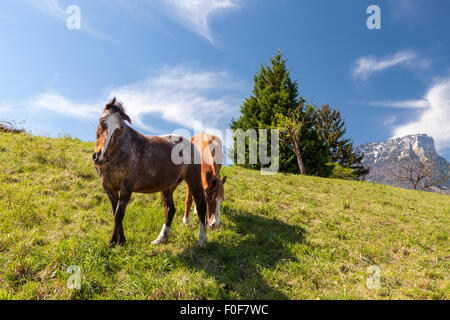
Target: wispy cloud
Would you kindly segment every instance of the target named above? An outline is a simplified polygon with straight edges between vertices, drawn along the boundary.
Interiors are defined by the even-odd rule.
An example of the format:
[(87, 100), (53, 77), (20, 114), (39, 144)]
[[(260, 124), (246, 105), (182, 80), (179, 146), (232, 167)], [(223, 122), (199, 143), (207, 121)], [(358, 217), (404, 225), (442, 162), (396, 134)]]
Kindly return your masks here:
[(393, 130), (393, 137), (399, 137), (411, 134), (425, 133), (435, 138), (437, 149), (450, 148), (450, 78), (447, 78), (438, 82), (429, 89), (424, 99), (427, 101), (428, 105), (420, 114), (417, 119), (402, 125), (395, 126)]
[(0, 13), (0, 20), (5, 20), (3, 21), (11, 22), (15, 21), (15, 19), (1, 12)]
[(32, 4), (43, 13), (50, 15), (61, 20), (65, 20), (66, 18), (66, 14), (64, 10), (60, 7), (58, 0), (32, 0), (31, 3)]
[(368, 105), (373, 106), (385, 107), (396, 108), (406, 108), (408, 109), (415, 108), (419, 109), (426, 108), (430, 107), (429, 101), (425, 99), (418, 99), (420, 100), (416, 100), (394, 101), (371, 101), (367, 103)]
[(392, 55), (390, 55), (382, 59), (378, 59), (378, 58), (372, 55), (358, 58), (353, 69), (353, 77), (359, 79), (363, 80), (367, 80), (372, 74), (383, 71), (396, 66), (399, 65), (405, 66), (409, 68), (414, 68), (425, 69), (430, 66), (431, 61), (426, 59), (420, 58), (415, 52), (407, 50), (408, 51), (401, 51)]
[(241, 89), (226, 71), (196, 71), (184, 66), (162, 68), (146, 79), (135, 83), (110, 89), (105, 96), (95, 100), (83, 103), (74, 101), (57, 93), (45, 93), (28, 100), (24, 105), (28, 105), (29, 111), (44, 110), (82, 119), (93, 119), (99, 116), (108, 98), (116, 97), (125, 105), (127, 112), (137, 126), (158, 133), (157, 129), (147, 125), (143, 119), (145, 115), (152, 115), (158, 119), (177, 124), (182, 128), (198, 130), (202, 128), (213, 128), (218, 126), (238, 111), (240, 100), (236, 99), (236, 93)]
[(398, 20), (403, 20), (416, 18), (427, 9), (423, 4), (427, 2), (419, 0), (388, 0), (388, 4), (391, 8), (394, 18)]
[(97, 115), (100, 109), (101, 103), (100, 101), (94, 102), (90, 102), (82, 103), (74, 101), (57, 93), (51, 92), (49, 93), (44, 93), (32, 98), (27, 103), (29, 111), (34, 111), (37, 109), (50, 111), (68, 116), (72, 116), (83, 119), (93, 118)]
[[(66, 13), (66, 8), (62, 8), (58, 0), (33, 0), (30, 2), (26, 2), (32, 5), (44, 14), (48, 15), (61, 21), (66, 23), (67, 19), (70, 15)], [(83, 10), (81, 7), (81, 31), (86, 33), (91, 36), (101, 40), (112, 42), (116, 42), (112, 37), (98, 30), (93, 26), (87, 22), (83, 14)]]
[(158, 74), (143, 81), (111, 90), (110, 96), (117, 96), (129, 106), (127, 110), (140, 126), (145, 127), (141, 117), (146, 114), (153, 114), (159, 116), (166, 121), (176, 123), (185, 128), (199, 129), (202, 125), (215, 126), (221, 120), (238, 109), (239, 103), (231, 97), (216, 92), (221, 90), (235, 91), (234, 82), (226, 71), (194, 71), (185, 67), (177, 67), (173, 68), (163, 68)]
[(236, 9), (240, 7), (243, 0), (158, 0), (166, 8), (166, 12), (174, 19), (194, 32), (207, 39), (210, 43), (214, 45), (215, 41), (210, 28), (210, 21), (214, 15), (233, 9)]
[[(216, 40), (212, 33), (210, 25), (213, 18), (218, 15), (231, 10), (240, 8), (245, 0), (146, 0), (136, 1), (112, 0), (108, 5), (113, 5), (119, 7), (129, 14), (135, 14), (138, 16), (144, 12), (148, 13), (145, 17), (152, 16), (155, 8), (164, 13), (168, 17), (208, 40), (212, 45), (216, 45)], [(65, 22), (68, 16), (60, 4), (59, 0), (32, 0), (30, 3), (41, 12)], [(82, 30), (92, 36), (104, 40), (115, 42), (111, 37), (101, 32), (91, 25), (86, 22), (86, 18), (82, 16)]]

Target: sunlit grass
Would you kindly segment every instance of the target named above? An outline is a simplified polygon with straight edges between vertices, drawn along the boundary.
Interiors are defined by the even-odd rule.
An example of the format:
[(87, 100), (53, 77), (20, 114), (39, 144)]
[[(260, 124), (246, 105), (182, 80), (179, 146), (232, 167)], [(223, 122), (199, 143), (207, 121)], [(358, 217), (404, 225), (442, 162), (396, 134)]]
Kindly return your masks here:
[[(127, 242), (124, 247), (107, 250), (107, 244), (113, 223), (111, 208), (91, 161), (92, 144), (69, 138), (53, 139), (22, 134), (16, 135), (0, 133), (0, 299), (402, 299), (448, 299), (449, 285), (449, 235), (450, 197), (442, 195), (411, 191), (373, 184), (280, 174), (273, 176), (261, 176), (259, 172), (233, 167), (223, 168), (223, 175), (227, 175), (226, 196), (222, 209), (221, 229), (208, 232), (209, 241), (204, 249), (197, 247), (198, 221), (195, 216), (189, 228), (181, 224), (184, 205), (185, 186), (180, 186), (175, 195), (177, 212), (167, 245), (154, 246), (149, 243), (157, 237), (163, 222), (163, 212), (158, 195), (134, 195), (126, 213), (124, 224)], [(381, 290), (367, 289), (367, 267), (377, 265), (381, 270)], [(81, 289), (69, 289), (67, 268), (72, 265), (82, 267)], [(229, 291), (223, 289), (222, 284), (228, 284)]]

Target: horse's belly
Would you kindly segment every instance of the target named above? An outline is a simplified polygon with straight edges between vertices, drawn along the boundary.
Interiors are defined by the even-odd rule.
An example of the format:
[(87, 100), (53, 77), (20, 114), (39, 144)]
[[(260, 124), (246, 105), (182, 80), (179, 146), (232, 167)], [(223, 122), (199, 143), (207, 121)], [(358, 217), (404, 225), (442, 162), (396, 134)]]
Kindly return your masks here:
[(157, 172), (149, 170), (140, 176), (136, 181), (133, 192), (144, 193), (152, 193), (164, 191), (169, 189), (175, 186), (179, 183), (182, 178), (182, 173), (183, 167), (179, 166), (181, 167), (173, 168), (170, 170), (166, 170)]

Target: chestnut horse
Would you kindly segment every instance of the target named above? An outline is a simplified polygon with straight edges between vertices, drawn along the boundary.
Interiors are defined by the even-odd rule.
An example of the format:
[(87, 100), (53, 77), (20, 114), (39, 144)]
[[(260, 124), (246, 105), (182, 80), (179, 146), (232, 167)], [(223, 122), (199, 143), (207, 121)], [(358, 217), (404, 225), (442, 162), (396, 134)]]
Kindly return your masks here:
[[(167, 242), (169, 231), (175, 212), (173, 193), (177, 186), (184, 180), (187, 184), (193, 196), (197, 207), (200, 224), (199, 245), (204, 245), (206, 241), (206, 204), (203, 194), (201, 180), (201, 165), (192, 161), (174, 162), (174, 154), (181, 154), (190, 148), (190, 155), (195, 156), (195, 148), (188, 140), (180, 136), (171, 135), (166, 137), (148, 136), (143, 135), (126, 125), (125, 121), (131, 122), (122, 105), (114, 97), (105, 107), (98, 126), (96, 140), (95, 152), (93, 156), (95, 167), (101, 179), (103, 188), (111, 202), (114, 216), (114, 228), (108, 246), (123, 245), (126, 241), (122, 224), (127, 205), (133, 192), (144, 193), (151, 193), (160, 192), (165, 214), (165, 222), (158, 238), (151, 243), (158, 244)], [(182, 145), (183, 149), (178, 148)]]
[[(224, 198), (224, 185), (226, 181), (226, 176), (222, 180), (220, 177), (220, 172), (222, 165), (223, 159), (222, 142), (220, 138), (212, 134), (204, 133), (204, 132), (191, 138), (191, 141), (201, 155), (201, 174), (203, 191), (206, 202), (207, 224), (209, 228), (213, 229), (220, 226), (220, 206)], [(192, 195), (188, 187), (185, 203), (185, 213), (183, 219), (184, 224), (189, 224), (190, 218), (190, 210), (192, 203)]]

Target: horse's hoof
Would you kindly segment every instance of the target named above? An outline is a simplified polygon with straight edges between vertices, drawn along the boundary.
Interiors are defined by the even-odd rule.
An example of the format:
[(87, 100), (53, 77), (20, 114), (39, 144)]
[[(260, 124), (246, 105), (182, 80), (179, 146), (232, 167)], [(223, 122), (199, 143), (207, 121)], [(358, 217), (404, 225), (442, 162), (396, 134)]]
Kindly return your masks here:
[(201, 247), (205, 247), (207, 241), (202, 239), (200, 241), (199, 239), (198, 246)]
[(108, 249), (111, 249), (115, 247), (116, 246), (116, 242), (114, 241), (110, 241), (108, 247)]
[(184, 216), (183, 219), (183, 224), (187, 226), (189, 225), (190, 221), (190, 217), (188, 217)]
[(166, 238), (159, 239), (159, 238), (157, 239), (152, 242), (151, 243), (151, 244), (156, 245), (168, 243), (167, 242), (168, 239)]

